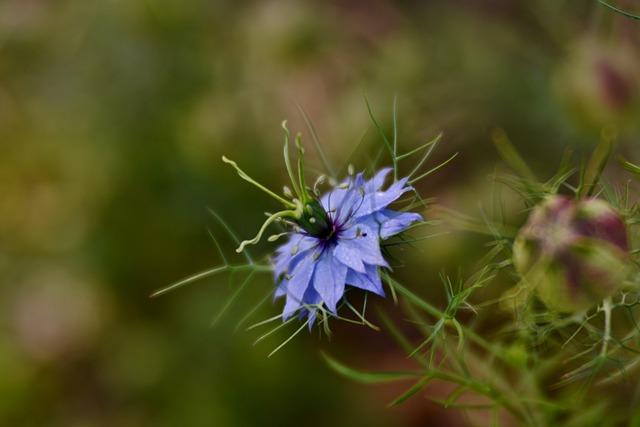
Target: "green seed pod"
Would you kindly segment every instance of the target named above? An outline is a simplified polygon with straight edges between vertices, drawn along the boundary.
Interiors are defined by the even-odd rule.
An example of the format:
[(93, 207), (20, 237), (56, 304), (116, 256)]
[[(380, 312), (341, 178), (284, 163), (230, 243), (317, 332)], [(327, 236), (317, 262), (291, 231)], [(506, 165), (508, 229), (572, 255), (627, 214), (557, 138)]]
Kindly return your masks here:
[(562, 312), (572, 312), (587, 309), (620, 289), (627, 274), (627, 261), (629, 257), (629, 245), (626, 226), (619, 214), (606, 202), (595, 198), (576, 200), (562, 196), (551, 196), (533, 210), (527, 222), (521, 229), (514, 243), (513, 259), (516, 270), (522, 275), (524, 281), (549, 308)]
[(327, 213), (319, 201), (312, 199), (305, 206), (302, 215), (294, 221), (311, 236), (320, 236), (325, 237), (334, 231), (331, 225), (331, 221)]

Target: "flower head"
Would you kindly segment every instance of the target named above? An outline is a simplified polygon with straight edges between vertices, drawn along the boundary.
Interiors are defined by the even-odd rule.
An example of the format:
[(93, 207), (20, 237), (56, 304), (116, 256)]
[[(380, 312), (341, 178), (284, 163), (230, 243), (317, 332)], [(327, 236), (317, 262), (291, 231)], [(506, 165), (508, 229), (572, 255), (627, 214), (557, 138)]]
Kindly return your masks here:
[(619, 289), (623, 282), (627, 271), (626, 265), (629, 254), (629, 245), (626, 225), (618, 213), (606, 202), (600, 199), (592, 198), (577, 201), (563, 196), (552, 196), (534, 209), (525, 225), (520, 231), (514, 243), (514, 264), (519, 273), (527, 276), (534, 286), (539, 297), (547, 306), (563, 312), (572, 312), (588, 308)]
[(293, 188), (285, 187), (282, 197), (260, 184), (240, 169), (236, 163), (223, 156), (223, 161), (234, 166), (241, 178), (251, 183), (281, 203), (285, 209), (270, 215), (253, 239), (243, 241), (236, 251), (241, 252), (247, 245), (256, 244), (270, 224), (277, 222), (285, 225), (290, 231), (269, 237), (269, 241), (274, 241), (283, 235), (288, 235), (288, 241), (277, 249), (272, 261), (277, 288), (274, 297), (286, 297), (283, 315), (285, 320), (296, 313), (302, 318), (306, 317), (310, 326), (314, 323), (318, 309), (336, 314), (338, 303), (343, 297), (347, 285), (362, 289), (384, 296), (378, 268), (390, 268), (382, 254), (380, 241), (404, 231), (413, 223), (422, 219), (418, 213), (391, 211), (387, 207), (412, 188), (408, 183), (408, 178), (397, 180), (383, 191), (384, 184), (391, 168), (379, 170), (371, 180), (365, 180), (363, 173), (354, 175), (350, 166), (349, 177), (321, 197), (316, 186), (324, 181), (324, 176), (319, 177), (312, 189), (306, 185), (303, 157), (304, 153), (298, 133), (295, 141), (298, 152), (297, 175), (292, 168), (288, 150), (289, 132), (283, 121), (285, 133), (284, 162)]
[(285, 319), (298, 312), (302, 317), (308, 316), (311, 324), (315, 318), (316, 309), (324, 305), (333, 314), (348, 285), (385, 296), (377, 268), (389, 266), (381, 252), (380, 241), (406, 230), (411, 224), (422, 219), (420, 214), (390, 210), (386, 207), (411, 189), (406, 178), (391, 184), (386, 190), (382, 189), (390, 168), (381, 169), (371, 180), (365, 180), (362, 173), (350, 177), (320, 198), (314, 209), (307, 212), (309, 216), (295, 226), (286, 243), (279, 247), (273, 260), (275, 278), (279, 283), (275, 296), (287, 298), (282, 315)]

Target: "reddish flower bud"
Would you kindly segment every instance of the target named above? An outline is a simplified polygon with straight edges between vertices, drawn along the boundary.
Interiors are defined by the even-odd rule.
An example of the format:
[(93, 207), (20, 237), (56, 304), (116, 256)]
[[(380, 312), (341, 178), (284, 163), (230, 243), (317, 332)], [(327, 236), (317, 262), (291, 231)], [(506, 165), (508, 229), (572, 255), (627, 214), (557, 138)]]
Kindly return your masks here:
[(626, 42), (618, 43), (614, 46), (602, 40), (586, 38), (568, 48), (569, 55), (563, 65), (559, 69), (555, 79), (556, 90), (580, 124), (594, 129), (612, 125), (619, 129), (636, 126), (640, 99), (638, 95), (640, 87), (640, 56), (637, 48)]
[(578, 200), (562, 196), (551, 196), (533, 210), (527, 222), (520, 231), (514, 243), (513, 254), (514, 265), (525, 281), (548, 307), (563, 312), (572, 312), (588, 308), (620, 289), (627, 273), (627, 261), (629, 257), (629, 245), (626, 226), (620, 215), (605, 201), (593, 198)]

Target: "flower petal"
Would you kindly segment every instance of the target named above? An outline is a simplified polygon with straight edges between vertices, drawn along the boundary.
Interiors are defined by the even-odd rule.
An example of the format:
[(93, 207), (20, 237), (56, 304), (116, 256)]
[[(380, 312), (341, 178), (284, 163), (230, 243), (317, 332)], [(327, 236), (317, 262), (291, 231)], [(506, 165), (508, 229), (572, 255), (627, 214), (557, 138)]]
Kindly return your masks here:
[(290, 279), (282, 283), (285, 285), (286, 301), (283, 311), (283, 319), (285, 320), (293, 314), (303, 305), (305, 293), (312, 279), (316, 264), (312, 253), (308, 253), (298, 264), (292, 274)]
[(409, 212), (398, 212), (386, 209), (375, 214), (376, 219), (380, 224), (379, 233), (381, 238), (385, 239), (406, 230), (412, 223), (423, 220), (420, 214)]
[[(356, 223), (342, 233), (341, 237), (334, 252), (338, 252), (338, 248), (342, 246), (339, 251), (342, 253), (348, 253), (355, 259), (359, 258), (362, 263), (388, 267), (388, 265), (381, 252), (378, 234), (374, 232), (371, 228), (364, 223)], [(362, 268), (359, 270), (354, 268), (354, 270), (363, 272)], [(342, 257), (339, 259), (342, 261)]]
[(288, 280), (281, 280), (279, 284), (274, 292), (273, 298), (274, 300), (283, 296), (286, 295), (286, 288), (288, 284)]
[(365, 273), (365, 266), (362, 260), (359, 248), (355, 245), (350, 245), (339, 242), (336, 246), (333, 251), (334, 256), (343, 264), (351, 269), (361, 273)]
[(388, 175), (392, 170), (392, 168), (388, 167), (382, 169), (376, 173), (374, 177), (368, 181), (365, 185), (367, 192), (374, 192), (380, 190), (384, 184), (385, 180)]
[(290, 272), (294, 270), (297, 264), (303, 257), (307, 255), (305, 252), (316, 247), (318, 243), (317, 239), (297, 233), (293, 233), (289, 240), (289, 241), (280, 246), (276, 250), (276, 255), (272, 261), (274, 268), (274, 280), (278, 281), (282, 274)]
[(314, 280), (314, 287), (329, 310), (335, 313), (337, 304), (344, 294), (345, 282), (348, 268), (337, 260), (330, 251), (325, 251), (320, 257), (317, 262)]
[(380, 277), (376, 266), (366, 265), (366, 273), (360, 273), (353, 270), (348, 271), (346, 280), (347, 284), (364, 290), (372, 292), (383, 297), (385, 296)]
[(359, 218), (377, 211), (381, 210), (399, 198), (403, 194), (412, 189), (412, 186), (406, 186), (408, 178), (404, 178), (394, 183), (385, 191), (378, 191), (365, 194), (364, 198), (358, 210), (353, 215), (354, 218)]
[(341, 204), (337, 208), (336, 214), (333, 217), (335, 222), (339, 224), (343, 224), (348, 221), (349, 218), (353, 217), (362, 205), (366, 194), (365, 187), (365, 182), (362, 173), (358, 173), (351, 183), (349, 188), (341, 201)]
[(340, 186), (347, 185), (349, 184), (349, 181), (345, 181), (328, 192), (321, 197), (320, 202), (322, 206), (329, 214), (336, 209), (337, 206), (340, 206), (341, 202), (348, 190), (347, 188), (340, 188)]
[(310, 331), (317, 317), (317, 309), (309, 306), (320, 304), (322, 301), (320, 296), (313, 287), (314, 286), (309, 286), (306, 291), (303, 297), (303, 303), (308, 307), (303, 308), (298, 311), (298, 317), (302, 320), (306, 317), (308, 320), (308, 327)]
[(362, 186), (364, 183), (363, 173), (359, 173), (355, 178), (349, 177), (344, 180), (330, 191), (321, 197), (321, 204), (325, 210), (331, 214), (332, 212), (337, 210), (345, 205), (345, 199), (347, 196), (351, 196), (355, 187)]

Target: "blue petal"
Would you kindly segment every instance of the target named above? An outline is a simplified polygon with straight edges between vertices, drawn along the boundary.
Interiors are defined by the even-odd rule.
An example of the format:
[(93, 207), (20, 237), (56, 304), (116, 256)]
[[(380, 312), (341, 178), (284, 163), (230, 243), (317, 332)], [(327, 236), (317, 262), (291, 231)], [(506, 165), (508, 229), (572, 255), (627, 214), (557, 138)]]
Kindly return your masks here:
[[(335, 211), (337, 206), (340, 206), (341, 202), (348, 190), (345, 188), (341, 188), (335, 187), (321, 197), (320, 202), (325, 211), (326, 211), (330, 214)], [(341, 184), (342, 185), (347, 185), (349, 182)]]
[(286, 281), (285, 287), (286, 301), (283, 311), (283, 319), (285, 320), (293, 314), (303, 305), (305, 293), (312, 279), (316, 264), (312, 253), (308, 253), (298, 264), (292, 274), (290, 279)]
[(376, 266), (366, 265), (366, 273), (360, 273), (353, 270), (348, 271), (346, 280), (347, 284), (364, 290), (372, 292), (383, 297), (385, 296), (380, 277)]
[(365, 183), (362, 172), (355, 177), (337, 209), (336, 213), (333, 217), (335, 222), (342, 224), (344, 223), (356, 213), (362, 205), (366, 192), (364, 187)]
[(365, 181), (362, 173), (358, 173), (354, 178), (350, 177), (321, 198), (321, 203), (323, 207), (335, 221), (340, 223), (344, 222), (347, 217), (352, 216), (355, 211), (361, 206), (365, 192), (364, 186)]
[[(313, 286), (309, 286), (306, 291), (303, 297), (303, 300), (304, 304), (309, 305), (316, 305), (321, 303), (322, 299), (319, 293), (315, 290)], [(314, 277), (316, 277), (318, 273), (317, 272), (317, 262), (316, 264), (316, 273), (315, 271)]]
[(353, 184), (353, 177), (348, 177), (330, 191), (323, 195), (320, 200), (322, 207), (328, 212), (334, 211), (343, 204), (343, 200), (345, 196), (349, 193), (352, 188)]
[(344, 294), (345, 283), (347, 272), (347, 267), (341, 263), (332, 255), (331, 251), (325, 251), (320, 257), (317, 262), (314, 280), (314, 287), (327, 307), (331, 312), (335, 313), (337, 304)]
[[(363, 223), (356, 223), (342, 233), (334, 252), (336, 256), (340, 261), (357, 271), (364, 272), (364, 269), (360, 268), (360, 263), (389, 267), (381, 253), (378, 234), (373, 231), (370, 227)], [(345, 263), (346, 259), (350, 264)], [(351, 267), (353, 265), (359, 268)]]
[(380, 231), (380, 238), (385, 239), (406, 230), (412, 223), (420, 221), (423, 219), (421, 215), (416, 213), (403, 213), (387, 210), (385, 214), (388, 218), (382, 225)]
[(339, 242), (333, 251), (334, 256), (343, 264), (356, 271), (361, 273), (365, 273), (365, 266), (362, 260), (362, 256), (360, 252), (360, 248), (355, 245), (341, 244), (343, 243)]
[(359, 218), (383, 209), (396, 200), (403, 194), (412, 189), (412, 187), (406, 185), (408, 178), (404, 178), (394, 183), (385, 191), (379, 191), (368, 193), (365, 195), (360, 207), (354, 215), (353, 218)]
[(276, 255), (273, 259), (274, 273), (274, 279), (278, 280), (282, 274), (287, 273), (294, 270), (298, 262), (306, 255), (306, 251), (314, 248), (318, 243), (318, 239), (300, 234), (294, 233), (287, 242), (276, 249)]
[(311, 332), (313, 325), (314, 324), (317, 317), (317, 310), (314, 308), (310, 309), (304, 308), (298, 312), (298, 318), (299, 320), (303, 320), (306, 318), (308, 321), (308, 328)]
[(367, 192), (374, 192), (380, 190), (384, 184), (387, 176), (391, 172), (392, 168), (386, 167), (388, 168), (384, 168), (377, 172), (375, 176), (365, 184), (365, 188)]
[(348, 178), (344, 180), (332, 190), (322, 196), (321, 201), (322, 206), (328, 211), (343, 205), (344, 197), (355, 187), (363, 187), (367, 193), (378, 191), (383, 186), (386, 178), (392, 169), (388, 167), (380, 170), (375, 174), (373, 178), (365, 182), (363, 178), (363, 173), (359, 173), (355, 178)]
[(286, 295), (286, 289), (288, 284), (288, 280), (282, 280), (275, 290), (273, 298), (274, 300), (283, 296)]
[(358, 219), (373, 229), (377, 230), (381, 239), (385, 239), (406, 230), (412, 223), (422, 220), (422, 216), (416, 213), (406, 212), (399, 212), (387, 209), (384, 209), (367, 217)]
[[(309, 306), (316, 305), (321, 303), (321, 297), (315, 290), (312, 286), (309, 286), (304, 294), (303, 299), (304, 304)], [(317, 315), (317, 309), (308, 307), (302, 309), (298, 311), (298, 316), (301, 320), (306, 317), (308, 320), (308, 326), (310, 331), (315, 322)]]

